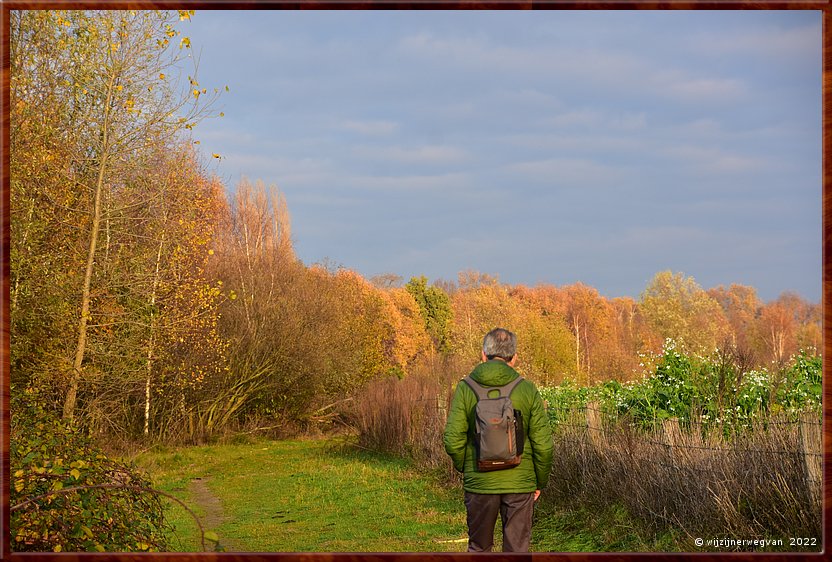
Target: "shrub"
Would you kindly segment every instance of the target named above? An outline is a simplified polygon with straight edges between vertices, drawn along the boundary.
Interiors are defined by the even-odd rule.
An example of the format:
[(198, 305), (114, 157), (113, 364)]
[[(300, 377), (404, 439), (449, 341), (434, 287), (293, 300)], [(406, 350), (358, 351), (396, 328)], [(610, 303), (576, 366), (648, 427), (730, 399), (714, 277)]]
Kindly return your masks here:
[(38, 393), (31, 389), (19, 391), (12, 387), (10, 453), (11, 549), (17, 551), (166, 551), (164, 510), (157, 495), (142, 490), (150, 489), (150, 482), (132, 466), (109, 458), (96, 448), (79, 427), (64, 421), (42, 408)]
[(568, 382), (556, 387), (541, 389), (541, 394), (548, 403), (550, 421), (555, 425), (568, 418), (570, 410), (584, 409), (589, 402), (596, 403), (604, 413), (612, 417), (625, 417), (646, 429), (654, 429), (666, 419), (678, 419), (684, 426), (701, 425), (704, 432), (717, 427), (726, 438), (739, 431), (751, 429), (754, 424), (774, 414), (785, 414), (793, 422), (808, 410), (820, 415), (822, 359), (802, 351), (792, 359), (791, 364), (779, 373), (773, 374), (764, 369), (747, 371), (733, 361), (731, 350), (718, 351), (708, 358), (684, 355), (678, 352), (673, 341), (668, 341), (661, 355), (653, 359), (652, 370), (643, 379), (622, 384), (611, 381), (591, 387), (580, 387)]

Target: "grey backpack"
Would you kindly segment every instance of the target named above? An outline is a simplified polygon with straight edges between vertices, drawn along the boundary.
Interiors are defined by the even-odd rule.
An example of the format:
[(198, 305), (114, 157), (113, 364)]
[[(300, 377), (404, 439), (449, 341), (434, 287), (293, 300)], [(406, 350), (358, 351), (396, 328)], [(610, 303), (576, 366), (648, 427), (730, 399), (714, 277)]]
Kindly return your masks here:
[[(521, 412), (514, 409), (510, 396), (511, 392), (523, 379), (519, 377), (502, 387), (484, 387), (469, 376), (462, 380), (476, 393), (478, 399), (475, 411), (475, 444), (477, 452), (477, 469), (482, 472), (512, 468), (520, 464), (523, 450), (524, 435)], [(488, 397), (495, 390), (499, 391), (499, 396), (492, 398)]]

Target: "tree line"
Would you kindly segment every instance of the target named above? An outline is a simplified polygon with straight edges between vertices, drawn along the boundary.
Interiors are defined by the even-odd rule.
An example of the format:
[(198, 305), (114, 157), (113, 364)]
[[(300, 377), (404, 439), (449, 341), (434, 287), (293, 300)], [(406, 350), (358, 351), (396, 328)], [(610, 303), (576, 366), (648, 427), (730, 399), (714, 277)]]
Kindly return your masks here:
[(644, 354), (658, 352), (669, 337), (690, 352), (706, 354), (726, 344), (742, 352), (749, 365), (784, 363), (800, 348), (820, 347), (820, 307), (788, 292), (771, 302), (763, 303), (752, 286), (734, 285), (703, 290), (691, 277), (669, 271), (657, 273), (639, 297), (606, 298), (586, 284), (525, 286), (502, 284), (496, 276), (468, 271), (451, 281), (381, 275), (368, 280), (352, 270), (323, 264), (305, 265), (294, 253), (290, 217), (284, 195), (275, 187), (244, 179), (230, 191), (211, 172), (191, 132), (201, 119), (218, 115), (211, 105), (220, 91), (199, 85), (189, 40), (176, 28), (192, 11), (11, 11), (10, 289), (11, 377), (13, 392), (37, 388), (46, 409), (86, 427), (93, 434), (114, 439), (142, 438), (199, 441), (225, 430), (259, 426), (299, 429), (325, 416), (371, 381), (388, 376), (403, 378), (416, 373), (462, 373), (478, 359), (482, 335), (499, 324), (518, 333), (523, 373), (545, 387), (570, 380), (585, 384), (638, 377)]

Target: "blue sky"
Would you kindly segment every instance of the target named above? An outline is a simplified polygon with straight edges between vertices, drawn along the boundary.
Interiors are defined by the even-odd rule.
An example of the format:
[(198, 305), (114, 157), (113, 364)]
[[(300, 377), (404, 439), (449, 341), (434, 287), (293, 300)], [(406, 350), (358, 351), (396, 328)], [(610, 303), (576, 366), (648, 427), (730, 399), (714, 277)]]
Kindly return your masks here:
[(821, 294), (821, 13), (817, 11), (435, 11), (200, 11), (181, 27), (199, 58), (198, 78), (204, 87), (229, 86), (216, 107), (226, 116), (201, 123), (194, 132), (205, 152), (223, 155), (214, 169), (232, 190), (242, 176), (278, 186), (288, 202), (297, 254), (307, 265), (325, 259), (370, 276), (384, 273), (455, 280), (459, 271), (470, 269), (497, 275), (505, 283), (589, 284), (607, 296), (638, 296), (656, 272), (668, 269), (692, 276), (705, 288), (734, 283), (753, 285), (765, 301), (789, 289), (817, 303)]

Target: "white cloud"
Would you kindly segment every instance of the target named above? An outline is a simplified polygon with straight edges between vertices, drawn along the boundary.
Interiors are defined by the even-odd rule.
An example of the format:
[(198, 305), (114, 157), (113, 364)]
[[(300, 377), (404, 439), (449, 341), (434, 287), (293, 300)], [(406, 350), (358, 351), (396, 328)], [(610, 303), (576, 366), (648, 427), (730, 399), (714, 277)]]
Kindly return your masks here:
[(387, 147), (361, 146), (353, 148), (353, 153), (360, 158), (412, 164), (436, 164), (460, 162), (466, 160), (469, 155), (465, 150), (451, 146), (439, 146), (433, 145), (409, 148), (394, 146)]
[(380, 120), (348, 120), (340, 123), (340, 128), (361, 134), (371, 136), (384, 136), (389, 135), (397, 131), (399, 127), (398, 123), (392, 121)]
[(564, 47), (557, 45), (540, 45), (533, 47), (508, 47), (482, 36), (452, 37), (438, 37), (429, 33), (421, 33), (405, 37), (398, 44), (398, 50), (404, 54), (468, 69), (492, 72), (549, 73), (586, 79), (591, 83), (608, 83), (631, 79), (634, 84), (639, 83), (638, 77), (645, 69), (644, 62), (637, 57), (614, 50), (602, 50)]
[(703, 135), (713, 135), (720, 134), (724, 132), (722, 124), (714, 118), (702, 118), (684, 124), (679, 127), (679, 131), (686, 135), (688, 134)]
[(705, 78), (677, 77), (666, 75), (661, 75), (656, 77), (655, 85), (659, 88), (659, 93), (667, 94), (674, 98), (695, 102), (712, 101), (734, 101), (747, 94), (747, 88), (741, 80), (730, 78)]
[(539, 107), (554, 107), (559, 108), (563, 106), (563, 102), (553, 95), (533, 88), (525, 88), (527, 89), (504, 91), (497, 91), (494, 98), (499, 101), (505, 103), (518, 104), (526, 106)]
[(577, 109), (565, 112), (543, 121), (543, 123), (557, 128), (562, 128), (577, 126), (613, 129), (631, 131), (645, 128), (647, 124), (647, 118), (645, 112), (635, 113), (624, 113), (611, 115), (592, 109)]
[[(672, 98), (686, 102), (736, 101), (749, 93), (746, 84), (737, 78), (692, 74), (676, 65), (670, 66), (623, 50), (552, 45), (540, 45), (533, 47), (507, 47), (480, 37), (439, 37), (426, 32), (406, 37), (399, 42), (398, 48), (405, 54), (427, 59), (436, 64), (449, 65), (473, 72), (506, 72), (531, 76), (545, 74), (559, 76), (563, 82), (581, 85), (585, 88), (614, 88), (615, 92)], [(603, 117), (592, 110), (581, 109), (554, 116), (552, 125), (588, 125), (598, 123)], [(639, 113), (619, 122), (619, 126), (640, 127), (644, 125)]]
[(625, 171), (621, 169), (612, 167), (589, 159), (571, 158), (553, 158), (543, 160), (531, 161), (508, 165), (504, 169), (512, 173), (521, 174), (534, 181), (541, 181), (557, 185), (574, 185), (590, 187), (600, 184), (608, 184), (621, 178)]
[(513, 145), (533, 150), (552, 151), (590, 151), (594, 152), (601, 151), (633, 151), (645, 149), (647, 142), (643, 139), (632, 136), (614, 136), (605, 131), (600, 133), (568, 134), (538, 133), (526, 133), (506, 135), (499, 137), (500, 141)]
[(740, 173), (763, 169), (768, 166), (768, 161), (762, 159), (730, 153), (716, 148), (691, 145), (678, 145), (660, 149), (662, 154), (679, 161), (683, 165), (694, 169), (700, 172), (719, 173)]
[(642, 111), (641, 113), (626, 113), (613, 117), (610, 121), (610, 125), (614, 128), (629, 131), (639, 130), (644, 129), (647, 125), (647, 115)]
[(544, 121), (545, 124), (560, 128), (561, 127), (601, 125), (603, 117), (598, 111), (582, 109), (562, 113), (555, 116)]
[(819, 20), (818, 23), (786, 29), (770, 26), (764, 29), (745, 30), (731, 35), (707, 33), (699, 34), (691, 38), (688, 45), (693, 51), (716, 56), (724, 56), (730, 54), (752, 54), (764, 57), (803, 57), (819, 55), (822, 49), (822, 27)]
[(379, 176), (353, 176), (343, 179), (350, 187), (358, 189), (364, 188), (375, 190), (414, 191), (424, 191), (454, 189), (468, 187), (470, 180), (468, 175), (461, 173), (447, 173), (449, 174), (427, 175)]

